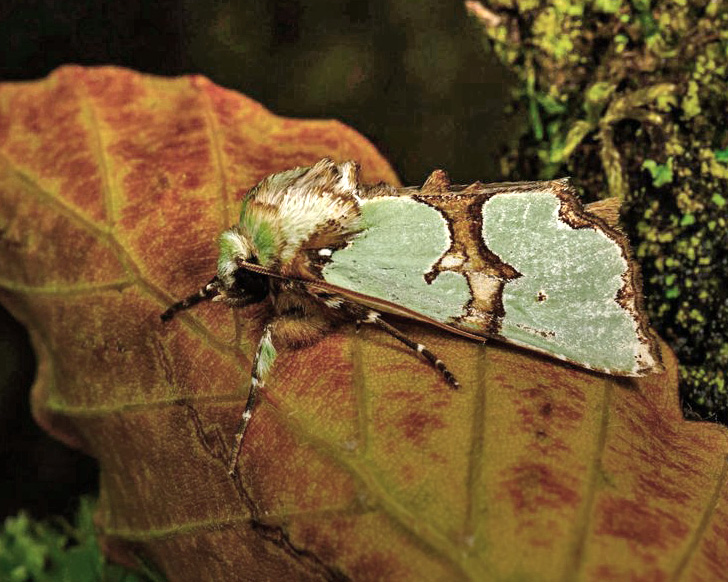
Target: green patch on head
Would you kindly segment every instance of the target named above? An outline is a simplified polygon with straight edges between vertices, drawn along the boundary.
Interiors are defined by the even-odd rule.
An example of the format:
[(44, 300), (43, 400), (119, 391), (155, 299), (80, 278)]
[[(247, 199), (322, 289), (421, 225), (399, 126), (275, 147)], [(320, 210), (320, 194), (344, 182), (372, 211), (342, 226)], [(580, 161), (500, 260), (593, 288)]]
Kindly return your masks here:
[(248, 208), (246, 212), (241, 212), (240, 223), (240, 227), (242, 231), (248, 235), (254, 246), (254, 253), (257, 258), (259, 263), (264, 266), (269, 265), (275, 255), (276, 247), (276, 236), (275, 231), (270, 222), (259, 216), (254, 210), (254, 208)]
[(257, 228), (251, 232), (254, 244), (256, 248), (259, 262), (263, 265), (268, 265), (275, 253), (275, 246), (276, 242), (275, 233), (269, 222), (265, 221), (256, 222)]
[(277, 244), (276, 230), (273, 224), (262, 215), (256, 207), (256, 198), (264, 195), (269, 196), (274, 193), (282, 194), (295, 183), (298, 179), (309, 171), (310, 167), (298, 167), (268, 176), (250, 190), (241, 203), (239, 219), (239, 227), (252, 243), (254, 247), (253, 252), (261, 265), (268, 266), (276, 256)]

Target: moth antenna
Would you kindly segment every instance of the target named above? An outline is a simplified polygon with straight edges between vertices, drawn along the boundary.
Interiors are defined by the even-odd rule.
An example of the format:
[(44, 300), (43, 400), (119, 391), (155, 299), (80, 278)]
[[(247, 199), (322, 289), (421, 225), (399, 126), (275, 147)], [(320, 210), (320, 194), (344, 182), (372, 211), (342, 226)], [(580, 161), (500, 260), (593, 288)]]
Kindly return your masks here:
[(366, 323), (374, 324), (422, 356), (438, 371), (453, 389), (457, 389), (461, 386), (454, 375), (449, 371), (441, 360), (425, 346), (412, 340), (393, 326), (384, 321), (379, 313), (373, 310), (369, 310), (367, 317), (363, 321)]
[(175, 303), (168, 308), (160, 317), (164, 323), (171, 320), (177, 312), (188, 309), (201, 302), (212, 299), (219, 294), (218, 286), (219, 280), (215, 276), (207, 285), (199, 289), (197, 293), (191, 295), (182, 300)]

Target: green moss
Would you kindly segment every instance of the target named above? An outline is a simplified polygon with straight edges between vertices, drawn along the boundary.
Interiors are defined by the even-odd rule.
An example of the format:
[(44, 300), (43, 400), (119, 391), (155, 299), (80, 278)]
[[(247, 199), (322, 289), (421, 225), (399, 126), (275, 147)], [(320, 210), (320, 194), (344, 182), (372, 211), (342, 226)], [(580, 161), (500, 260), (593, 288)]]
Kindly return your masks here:
[(559, 23), (563, 16), (557, 10), (553, 9), (542, 12), (534, 24), (534, 31), (537, 36), (536, 45), (559, 61), (564, 60), (572, 54), (574, 46), (569, 35), (559, 34)]
[(728, 267), (728, 226), (725, 221), (728, 187), (728, 4), (715, 2), (694, 4), (683, 0), (579, 1), (547, 0), (537, 5), (516, 0), (506, 9), (498, 2), (483, 1), (499, 18), (498, 24), (483, 28), (499, 56), (523, 84), (514, 97), (514, 115), (528, 111), (531, 126), (503, 164), (506, 179), (530, 179), (570, 174), (588, 199), (612, 194), (624, 197), (623, 220), (642, 267), (647, 307), (655, 327), (676, 351), (680, 361), (681, 390), (686, 407), (728, 421), (728, 286), (724, 285)]
[(690, 81), (688, 84), (688, 90), (682, 102), (683, 115), (688, 119), (695, 117), (701, 112), (700, 103), (698, 95), (698, 84), (694, 81)]
[(658, 188), (664, 185), (671, 183), (673, 179), (672, 162), (672, 158), (668, 158), (668, 162), (665, 164), (659, 164), (655, 161), (650, 159), (646, 160), (642, 163), (642, 168), (648, 170), (652, 177), (653, 185)]
[(680, 293), (680, 289), (677, 287), (670, 287), (666, 289), (665, 293), (665, 297), (668, 299), (673, 299), (679, 297)]
[(686, 214), (681, 218), (680, 222), (680, 226), (682, 227), (689, 226), (695, 223), (695, 216), (691, 214)]
[(595, 11), (611, 14), (616, 14), (619, 10), (622, 4), (621, 0), (594, 0), (592, 5)]
[(717, 149), (714, 153), (715, 160), (719, 162), (728, 164), (728, 147), (726, 147), (726, 148), (718, 150)]

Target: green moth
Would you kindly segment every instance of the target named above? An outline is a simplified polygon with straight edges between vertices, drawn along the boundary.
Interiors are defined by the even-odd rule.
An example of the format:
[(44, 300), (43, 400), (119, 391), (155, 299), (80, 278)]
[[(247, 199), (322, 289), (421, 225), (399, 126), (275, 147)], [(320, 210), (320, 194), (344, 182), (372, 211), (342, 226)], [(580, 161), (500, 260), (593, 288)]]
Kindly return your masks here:
[(375, 325), (401, 341), (435, 367), (452, 387), (458, 382), (434, 354), (383, 320), (382, 312), (407, 317), (480, 341), (493, 337), (596, 371), (614, 375), (641, 376), (662, 370), (659, 347), (642, 310), (638, 273), (625, 236), (583, 208), (566, 180), (452, 186), (442, 170), (434, 172), (421, 188), (397, 188), (384, 184), (368, 186), (359, 183), (357, 164), (324, 159), (311, 167), (297, 168), (268, 176), (251, 190), (243, 200), (238, 223), (220, 235), (217, 274), (195, 294), (171, 306), (161, 317), (168, 321), (177, 312), (205, 300), (221, 301), (235, 308), (268, 301), (270, 309), (253, 362), (252, 383), (228, 469), (233, 474), (256, 399), (280, 349), (313, 344), (335, 326), (348, 321)]

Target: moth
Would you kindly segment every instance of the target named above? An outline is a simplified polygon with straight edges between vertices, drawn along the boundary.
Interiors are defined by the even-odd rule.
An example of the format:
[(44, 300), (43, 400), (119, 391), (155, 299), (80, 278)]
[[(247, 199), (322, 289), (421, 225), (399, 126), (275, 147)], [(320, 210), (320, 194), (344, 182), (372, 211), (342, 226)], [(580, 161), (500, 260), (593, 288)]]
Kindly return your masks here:
[(236, 308), (268, 301), (268, 316), (252, 363), (251, 386), (231, 455), (229, 470), (234, 475), (242, 444), (259, 393), (281, 349), (311, 345), (344, 321), (372, 325), (384, 330), (431, 364), (453, 388), (459, 387), (455, 377), (435, 354), (385, 321), (383, 313), (413, 319), (480, 342), (492, 337), (609, 375), (640, 376), (661, 371), (660, 351), (641, 307), (640, 279), (625, 236), (583, 208), (567, 180), (452, 186), (443, 171), (434, 171), (421, 188), (398, 188), (382, 183), (370, 186), (359, 183), (357, 163), (323, 159), (311, 167), (300, 167), (270, 175), (250, 190), (242, 202), (239, 221), (219, 236), (219, 256), (216, 275), (198, 292), (170, 306), (160, 317), (166, 322), (178, 312), (206, 300), (219, 301)]

